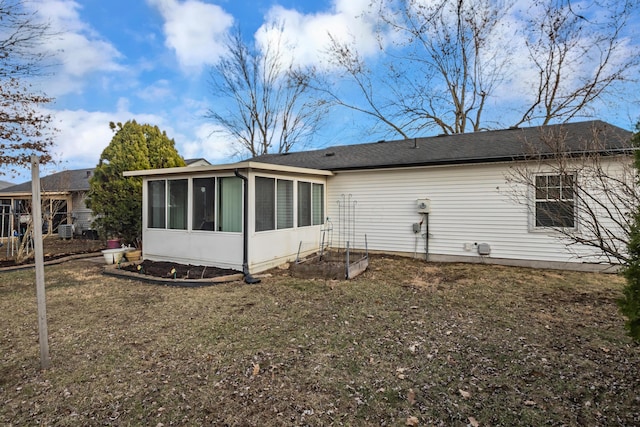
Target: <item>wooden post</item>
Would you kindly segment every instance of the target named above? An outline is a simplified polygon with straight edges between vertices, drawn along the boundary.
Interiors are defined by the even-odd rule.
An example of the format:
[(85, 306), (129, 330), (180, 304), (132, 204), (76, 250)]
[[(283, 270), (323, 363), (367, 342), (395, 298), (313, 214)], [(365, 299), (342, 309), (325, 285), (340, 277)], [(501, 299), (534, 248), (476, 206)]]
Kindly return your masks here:
[[(41, 369), (47, 369), (50, 365), (46, 309), (43, 244), (42, 237), (42, 219), (41, 198), (39, 170), (39, 157), (32, 154), (31, 158), (32, 180), (32, 217), (33, 233), (32, 231), (35, 260), (35, 273), (37, 297), (38, 318), (40, 353)], [(22, 238), (29, 238), (25, 236)]]

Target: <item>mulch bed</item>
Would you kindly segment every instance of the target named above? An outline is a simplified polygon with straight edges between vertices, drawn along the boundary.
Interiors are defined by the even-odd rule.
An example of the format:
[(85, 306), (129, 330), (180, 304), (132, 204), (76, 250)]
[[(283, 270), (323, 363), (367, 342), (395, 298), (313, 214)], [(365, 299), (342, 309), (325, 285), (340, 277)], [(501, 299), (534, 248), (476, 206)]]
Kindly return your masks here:
[(157, 261), (145, 260), (140, 263), (125, 265), (121, 267), (122, 270), (135, 272), (149, 276), (161, 278), (192, 279), (203, 279), (214, 278), (238, 274), (241, 272), (234, 270), (208, 266), (188, 265), (163, 261)]

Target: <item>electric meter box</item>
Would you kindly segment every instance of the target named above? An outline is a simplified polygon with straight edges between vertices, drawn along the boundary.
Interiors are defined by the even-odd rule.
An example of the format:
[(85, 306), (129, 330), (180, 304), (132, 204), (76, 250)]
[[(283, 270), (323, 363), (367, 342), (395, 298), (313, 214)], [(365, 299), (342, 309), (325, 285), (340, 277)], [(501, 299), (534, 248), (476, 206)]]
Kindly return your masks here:
[(425, 198), (423, 199), (417, 199), (417, 212), (423, 214), (430, 213), (430, 199)]

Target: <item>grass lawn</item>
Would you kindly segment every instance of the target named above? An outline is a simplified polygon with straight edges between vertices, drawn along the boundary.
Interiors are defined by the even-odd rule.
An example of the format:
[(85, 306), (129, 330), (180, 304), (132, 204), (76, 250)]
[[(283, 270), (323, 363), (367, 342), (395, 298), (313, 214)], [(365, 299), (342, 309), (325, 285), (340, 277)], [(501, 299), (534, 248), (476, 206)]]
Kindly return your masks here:
[(640, 348), (627, 337), (615, 301), (620, 296), (623, 279), (614, 275), (550, 271), (485, 265), (429, 264), (415, 260), (376, 256), (364, 274), (349, 282), (294, 279), (278, 269), (256, 286), (239, 282), (196, 289), (159, 286), (101, 275), (101, 266), (82, 260), (46, 268), (49, 338), (52, 368), (40, 372), (34, 274), (32, 270), (0, 274), (0, 425), (261, 425), (396, 425), (505, 425), (640, 425)]

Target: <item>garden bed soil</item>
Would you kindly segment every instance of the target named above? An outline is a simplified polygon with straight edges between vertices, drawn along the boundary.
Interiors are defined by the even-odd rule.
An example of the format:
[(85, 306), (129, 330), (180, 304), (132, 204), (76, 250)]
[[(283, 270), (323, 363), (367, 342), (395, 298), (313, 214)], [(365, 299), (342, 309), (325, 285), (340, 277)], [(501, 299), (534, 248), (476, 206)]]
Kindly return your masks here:
[(338, 280), (353, 279), (363, 272), (368, 267), (368, 259), (364, 254), (356, 253), (352, 254), (351, 261), (347, 270), (345, 253), (329, 252), (325, 252), (322, 256), (318, 254), (313, 255), (306, 258), (297, 263), (291, 263), (289, 270), (292, 277), (308, 279), (317, 278), (328, 280)]
[(136, 272), (148, 276), (172, 279), (209, 279), (239, 274), (240, 272), (236, 270), (207, 266), (178, 264), (173, 262), (144, 260), (143, 262), (124, 265), (120, 268), (125, 271)]
[[(45, 261), (50, 261), (74, 255), (85, 254), (98, 253), (107, 246), (104, 241), (78, 238), (70, 239), (61, 239), (54, 235), (46, 237), (43, 241), (43, 252)], [(21, 263), (16, 263), (15, 259), (7, 249), (7, 243), (6, 240), (0, 248), (0, 268), (17, 266), (18, 265), (26, 265), (34, 263), (33, 253)]]

